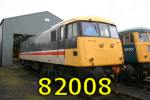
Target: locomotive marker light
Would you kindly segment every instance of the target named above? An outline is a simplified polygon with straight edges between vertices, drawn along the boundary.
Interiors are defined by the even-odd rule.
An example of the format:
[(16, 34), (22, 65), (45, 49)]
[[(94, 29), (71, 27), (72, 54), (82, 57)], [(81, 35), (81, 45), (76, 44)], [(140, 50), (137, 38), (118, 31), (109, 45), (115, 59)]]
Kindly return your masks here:
[(146, 55), (144, 55), (145, 60), (147, 58), (149, 57)]
[(113, 48), (114, 48), (114, 44), (111, 44), (110, 47)]
[(94, 58), (92, 56), (89, 60), (90, 63), (91, 61), (91, 64), (94, 60)]
[(104, 47), (104, 43), (102, 43), (98, 45), (100, 46), (98, 47), (103, 48)]

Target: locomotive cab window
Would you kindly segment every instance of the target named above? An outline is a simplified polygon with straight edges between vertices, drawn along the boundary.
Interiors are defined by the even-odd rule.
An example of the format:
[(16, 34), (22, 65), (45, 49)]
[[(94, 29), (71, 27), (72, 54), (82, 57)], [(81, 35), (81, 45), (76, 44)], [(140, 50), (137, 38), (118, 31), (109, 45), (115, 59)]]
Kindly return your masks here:
[(82, 34), (85, 36), (99, 36), (98, 30), (97, 23), (93, 22), (81, 22), (82, 30)]
[(72, 30), (73, 28), (72, 35), (73, 39), (75, 37), (77, 37), (77, 24), (75, 23), (73, 23)]
[(64, 27), (62, 26), (58, 28), (57, 31), (57, 41), (61, 41), (64, 40)]
[(68, 39), (71, 39), (72, 37), (72, 24), (68, 24), (70, 25), (67, 25), (67, 31)]
[(66, 33), (68, 39), (74, 38), (77, 37), (77, 33), (78, 29), (77, 28), (77, 24), (75, 23), (70, 23), (72, 24), (68, 24), (66, 27), (66, 31), (67, 35)]
[(150, 33), (139, 33), (139, 41), (142, 42), (149, 42), (150, 40), (149, 35)]
[(100, 32), (102, 37), (110, 37), (109, 30), (107, 24), (99, 23)]
[(119, 38), (118, 33), (116, 26), (110, 25), (109, 26), (110, 33), (112, 38)]
[(123, 36), (123, 42), (124, 44), (128, 44), (129, 42), (129, 34), (127, 33), (126, 32)]
[(107, 23), (92, 22), (81, 22), (81, 27), (83, 37), (84, 36), (88, 36), (99, 37), (102, 36), (100, 37), (115, 38), (119, 38), (117, 29), (115, 25), (105, 24)]
[(129, 44), (134, 43), (133, 34), (131, 33), (124, 33), (123, 36), (123, 44)]
[(134, 43), (134, 40), (133, 33), (130, 33), (130, 43)]

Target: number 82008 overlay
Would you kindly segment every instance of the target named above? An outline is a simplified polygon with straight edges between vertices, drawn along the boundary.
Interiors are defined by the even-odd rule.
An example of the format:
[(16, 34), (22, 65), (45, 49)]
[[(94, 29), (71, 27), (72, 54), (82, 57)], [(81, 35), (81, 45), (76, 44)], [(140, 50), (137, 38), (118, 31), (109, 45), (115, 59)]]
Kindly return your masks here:
[[(97, 90), (99, 94), (102, 95), (109, 95), (111, 93), (111, 89), (109, 85), (111, 84), (111, 80), (108, 78), (102, 78), (98, 80), (98, 82), (93, 78), (86, 78), (82, 83), (81, 80), (78, 78), (72, 78), (68, 81), (67, 81), (63, 78), (56, 78), (55, 77), (54, 82), (49, 78), (41, 78), (39, 81), (39, 85), (40, 85), (39, 89), (39, 93), (42, 95), (47, 96), (45, 95), (50, 95), (52, 90), (51, 84), (58, 82), (62, 83), (61, 84), (61, 85), (57, 91), (56, 89), (55, 95), (64, 96), (69, 94), (74, 95), (80, 95), (81, 91), (81, 89), (83, 89), (85, 94), (89, 96), (94, 95)], [(68, 93), (63, 91), (67, 86), (69, 90)], [(75, 83), (76, 88), (75, 90), (74, 85)]]

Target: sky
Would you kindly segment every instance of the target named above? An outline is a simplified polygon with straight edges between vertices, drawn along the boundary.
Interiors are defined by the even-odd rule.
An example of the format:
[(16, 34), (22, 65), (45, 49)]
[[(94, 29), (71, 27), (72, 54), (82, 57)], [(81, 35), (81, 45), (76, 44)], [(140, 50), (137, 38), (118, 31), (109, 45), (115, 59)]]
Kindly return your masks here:
[(48, 11), (59, 17), (64, 20), (71, 19), (69, 18), (80, 16), (98, 16), (107, 18), (112, 20), (117, 26), (119, 31), (129, 28), (136, 27), (145, 27), (150, 28), (150, 0), (0, 0), (0, 19), (16, 16), (34, 13), (44, 11)]

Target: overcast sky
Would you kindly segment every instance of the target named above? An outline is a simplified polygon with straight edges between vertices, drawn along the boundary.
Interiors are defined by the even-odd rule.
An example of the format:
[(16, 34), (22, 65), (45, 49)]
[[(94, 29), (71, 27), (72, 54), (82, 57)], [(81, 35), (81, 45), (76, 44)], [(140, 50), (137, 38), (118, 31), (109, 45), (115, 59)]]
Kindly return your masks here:
[(100, 16), (111, 19), (117, 26), (119, 30), (123, 30), (127, 28), (136, 27), (145, 27), (150, 28), (150, 0), (0, 0), (0, 20), (2, 20), (2, 18), (12, 17), (15, 16), (27, 14), (44, 11), (48, 11), (54, 14), (64, 20), (66, 20), (66, 19), (78, 16), (83, 16), (87, 15), (94, 16)]

